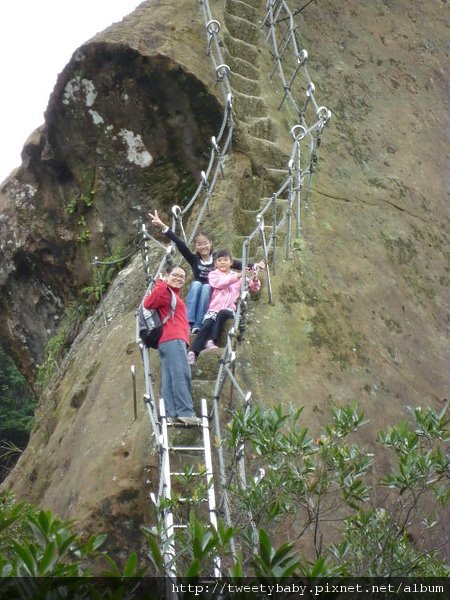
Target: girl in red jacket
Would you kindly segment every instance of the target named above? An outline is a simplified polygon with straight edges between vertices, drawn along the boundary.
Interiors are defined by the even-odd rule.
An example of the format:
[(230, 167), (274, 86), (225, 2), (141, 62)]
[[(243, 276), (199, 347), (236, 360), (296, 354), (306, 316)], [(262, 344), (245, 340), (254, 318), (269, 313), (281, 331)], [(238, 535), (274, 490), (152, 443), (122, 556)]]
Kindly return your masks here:
[(180, 291), (184, 284), (186, 275), (184, 269), (178, 266), (170, 266), (166, 272), (166, 276), (156, 282), (150, 294), (146, 296), (143, 303), (144, 307), (149, 310), (156, 308), (159, 312), (162, 320), (171, 313), (171, 303), (172, 297), (169, 288), (173, 291), (176, 297), (176, 304), (174, 314), (165, 323), (158, 347), (161, 365), (161, 395), (164, 400), (166, 415), (169, 423), (177, 420), (187, 425), (201, 425), (201, 420), (194, 413), (191, 388), (191, 374), (187, 359), (187, 346), (189, 342), (189, 326), (186, 311), (186, 306), (180, 295)]

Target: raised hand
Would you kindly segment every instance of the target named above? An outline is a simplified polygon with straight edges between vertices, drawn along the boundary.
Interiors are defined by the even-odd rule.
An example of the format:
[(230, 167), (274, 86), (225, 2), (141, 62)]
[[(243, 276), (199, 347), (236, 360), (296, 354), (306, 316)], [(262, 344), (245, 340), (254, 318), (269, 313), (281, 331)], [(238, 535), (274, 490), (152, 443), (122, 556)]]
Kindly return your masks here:
[(151, 220), (152, 225), (153, 225), (158, 228), (163, 229), (167, 227), (162, 221), (159, 217), (158, 214), (157, 210), (155, 210), (153, 215), (150, 211), (148, 214)]

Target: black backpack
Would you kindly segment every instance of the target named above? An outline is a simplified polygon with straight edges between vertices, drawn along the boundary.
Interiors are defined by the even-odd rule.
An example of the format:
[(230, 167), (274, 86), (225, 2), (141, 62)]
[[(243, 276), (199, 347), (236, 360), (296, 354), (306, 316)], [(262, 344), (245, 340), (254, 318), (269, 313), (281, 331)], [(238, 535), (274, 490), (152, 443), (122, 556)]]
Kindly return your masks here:
[(176, 297), (172, 290), (168, 288), (171, 294), (171, 311), (162, 321), (158, 309), (152, 309), (148, 310), (143, 307), (143, 301), (138, 310), (138, 316), (139, 336), (146, 347), (157, 349), (164, 326), (168, 319), (174, 315), (176, 304)]

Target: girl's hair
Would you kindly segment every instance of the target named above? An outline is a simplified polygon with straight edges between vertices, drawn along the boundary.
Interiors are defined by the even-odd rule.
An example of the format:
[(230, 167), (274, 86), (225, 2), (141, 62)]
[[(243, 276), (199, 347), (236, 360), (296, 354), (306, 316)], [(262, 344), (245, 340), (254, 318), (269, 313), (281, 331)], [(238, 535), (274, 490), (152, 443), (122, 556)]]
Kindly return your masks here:
[(197, 232), (193, 239), (193, 240), (195, 244), (196, 239), (200, 236), (206, 237), (208, 241), (212, 244), (212, 240), (211, 235), (203, 231), (198, 231), (200, 232)]
[(226, 249), (224, 249), (217, 251), (214, 255), (214, 259), (216, 260), (217, 258), (226, 257), (230, 258), (230, 260), (232, 260), (232, 256), (230, 252)]
[(172, 264), (168, 266), (167, 265), (166, 272), (168, 274), (170, 274), (175, 268), (179, 268), (183, 270), (186, 274), (186, 270), (182, 267), (180, 265)]

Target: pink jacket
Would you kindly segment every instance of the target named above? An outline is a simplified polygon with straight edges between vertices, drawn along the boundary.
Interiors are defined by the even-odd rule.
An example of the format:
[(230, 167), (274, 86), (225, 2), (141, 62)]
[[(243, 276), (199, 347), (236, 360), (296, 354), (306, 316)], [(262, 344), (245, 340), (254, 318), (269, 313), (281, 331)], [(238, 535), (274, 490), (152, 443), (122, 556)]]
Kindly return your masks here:
[[(224, 273), (217, 269), (213, 269), (208, 276), (210, 285), (213, 289), (211, 299), (208, 307), (208, 311), (218, 312), (225, 309), (236, 310), (236, 301), (239, 297), (241, 288), (241, 278), (238, 273), (231, 271)], [(261, 284), (259, 280), (254, 281), (253, 279), (247, 278), (247, 283), (250, 291), (255, 292), (259, 291)]]

